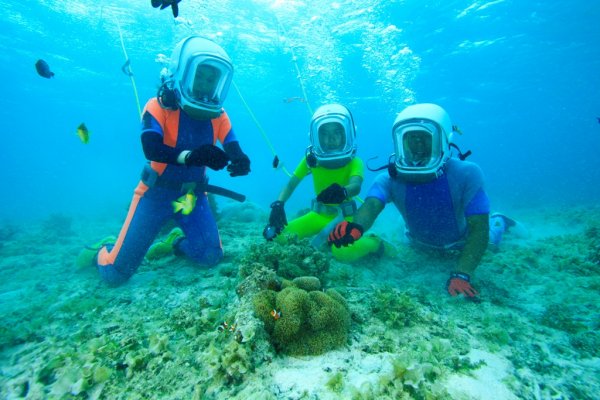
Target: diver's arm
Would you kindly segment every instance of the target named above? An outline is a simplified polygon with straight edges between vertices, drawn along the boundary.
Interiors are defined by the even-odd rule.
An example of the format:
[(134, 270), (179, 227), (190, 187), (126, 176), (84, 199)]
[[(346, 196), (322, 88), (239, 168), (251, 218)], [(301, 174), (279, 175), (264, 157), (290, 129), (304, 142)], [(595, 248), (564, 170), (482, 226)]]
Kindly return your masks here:
[(461, 272), (470, 275), (473, 273), (479, 264), (487, 248), (489, 237), (489, 214), (483, 214), (479, 215), (474, 215), (467, 217), (467, 227), (468, 231), (465, 245), (461, 252), (457, 266), (457, 272)]
[(291, 196), (300, 182), (301, 180), (293, 174), (292, 176), (285, 187), (283, 189), (279, 195), (277, 200), (282, 202), (285, 203)]
[(165, 145), (162, 137), (159, 133), (152, 131), (144, 131), (141, 136), (142, 145), (145, 157), (149, 160), (152, 161), (170, 164), (180, 164), (178, 157), (184, 152), (181, 152), (172, 147)]
[(363, 180), (363, 178), (359, 176), (352, 176), (349, 181), (349, 183), (345, 186), (344, 187), (346, 190), (348, 198), (354, 197), (360, 193), (361, 188)]
[(354, 223), (361, 225), (363, 232), (371, 228), (377, 217), (381, 212), (384, 209), (385, 205), (382, 201), (375, 197), (368, 197), (360, 207), (354, 215), (353, 220)]

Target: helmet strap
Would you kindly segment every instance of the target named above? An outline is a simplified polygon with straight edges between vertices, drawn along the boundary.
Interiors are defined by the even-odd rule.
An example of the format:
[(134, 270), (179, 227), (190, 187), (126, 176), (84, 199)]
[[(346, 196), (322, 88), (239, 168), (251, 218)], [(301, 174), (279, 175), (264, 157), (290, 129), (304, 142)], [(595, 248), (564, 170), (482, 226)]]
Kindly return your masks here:
[(464, 153), (462, 153), (460, 149), (457, 145), (453, 143), (449, 143), (449, 147), (456, 149), (458, 153), (458, 157), (462, 162), (472, 154), (471, 150), (469, 150)]
[(313, 148), (312, 146), (308, 146), (305, 152), (305, 156), (307, 163), (307, 165), (311, 168), (315, 168), (317, 165), (317, 159), (315, 155), (314, 156)]
[(177, 101), (177, 94), (173, 87), (172, 81), (165, 81), (159, 88), (157, 94), (157, 99), (160, 106), (165, 109), (173, 111), (179, 109)]

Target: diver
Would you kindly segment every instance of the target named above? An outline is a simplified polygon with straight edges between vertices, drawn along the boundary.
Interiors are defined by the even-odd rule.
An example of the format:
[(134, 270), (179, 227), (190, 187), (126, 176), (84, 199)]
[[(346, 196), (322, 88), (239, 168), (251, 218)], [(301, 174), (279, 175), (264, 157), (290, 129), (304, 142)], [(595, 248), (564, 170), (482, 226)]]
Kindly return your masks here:
[[(220, 46), (208, 39), (198, 36), (190, 36), (179, 42), (172, 53), (170, 66), (156, 97), (149, 100), (145, 106), (142, 118), (141, 140), (144, 153), (149, 162), (144, 167), (141, 179), (137, 186), (124, 224), (117, 239), (107, 238), (94, 247), (84, 250), (77, 263), (96, 265), (102, 279), (112, 285), (122, 284), (134, 274), (164, 223), (173, 218), (178, 225), (168, 236), (167, 241), (159, 244), (159, 253), (165, 253), (165, 247), (174, 254), (185, 256), (203, 266), (213, 266), (223, 258), (223, 251), (215, 219), (209, 206), (206, 191), (212, 187), (207, 184), (206, 167), (216, 171), (226, 168), (232, 177), (247, 175), (250, 171), (250, 160), (242, 150), (223, 106), (233, 75), (233, 68), (230, 58)], [(178, 212), (178, 203), (192, 198), (186, 212)], [(218, 140), (223, 149), (215, 145)]]
[[(306, 149), (305, 154), (275, 202), (271, 203), (271, 210), (268, 224), (262, 232), (266, 240), (276, 240), (281, 243), (285, 242), (287, 235), (301, 239), (313, 237), (312, 244), (318, 248), (326, 243), (327, 228), (342, 220), (351, 221), (357, 207), (354, 199), (360, 192), (363, 180), (364, 168), (363, 161), (356, 154), (356, 129), (352, 115), (346, 107), (340, 104), (330, 104), (319, 107), (313, 114), (309, 129), (310, 146)], [(311, 203), (311, 210), (304, 215), (288, 222), (284, 206), (302, 180), (308, 175), (312, 175), (313, 185), (316, 196)]]
[(452, 124), (449, 116), (443, 108), (434, 104), (416, 104), (407, 107), (398, 115), (392, 127), (392, 135), (395, 151), (390, 160), (386, 173), (379, 175), (371, 187), (364, 202), (354, 215), (353, 221), (341, 221), (329, 234), (329, 243), (341, 249), (346, 248), (351, 256), (357, 260), (374, 252), (380, 239), (375, 236), (362, 236), (370, 228), (387, 203), (393, 202), (405, 221), (407, 229), (406, 234), (413, 246), (426, 249), (449, 250), (455, 249), (461, 251), (458, 260), (446, 283), (448, 293), (453, 296), (461, 294), (476, 301), (478, 292), (471, 286), (471, 277), (479, 264), (491, 238), (494, 245), (498, 245), (504, 232), (516, 226), (517, 222), (501, 214), (494, 214), (490, 217), (490, 203), (484, 188), (483, 174), (479, 166), (466, 160), (461, 152), (459, 159), (451, 156), (451, 137), (456, 128)]

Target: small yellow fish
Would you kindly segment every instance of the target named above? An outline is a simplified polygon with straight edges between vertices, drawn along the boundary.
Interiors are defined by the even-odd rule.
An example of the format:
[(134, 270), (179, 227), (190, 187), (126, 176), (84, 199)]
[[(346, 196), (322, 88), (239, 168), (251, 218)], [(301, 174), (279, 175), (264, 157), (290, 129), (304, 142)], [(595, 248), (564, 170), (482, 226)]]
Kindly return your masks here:
[(191, 191), (186, 194), (182, 196), (172, 203), (174, 209), (174, 213), (180, 212), (184, 215), (189, 215), (194, 209), (196, 204), (197, 198), (192, 191)]
[(78, 127), (76, 133), (82, 142), (82, 143), (87, 144), (89, 141), (89, 135), (90, 133), (84, 123), (81, 123)]

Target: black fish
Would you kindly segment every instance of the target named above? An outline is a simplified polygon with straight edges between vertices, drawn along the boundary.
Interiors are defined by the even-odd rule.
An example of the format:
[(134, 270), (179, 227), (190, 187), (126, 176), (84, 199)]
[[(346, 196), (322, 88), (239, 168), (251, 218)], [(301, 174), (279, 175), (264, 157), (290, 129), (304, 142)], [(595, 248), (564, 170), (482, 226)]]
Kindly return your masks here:
[(178, 15), (178, 3), (182, 0), (151, 0), (151, 3), (154, 8), (156, 8), (160, 7), (161, 10), (170, 7), (172, 8), (173, 16), (176, 18)]
[(600, 122), (600, 117), (597, 117), (597, 120), (599, 124)]
[(122, 72), (126, 75), (129, 76), (133, 76), (133, 73), (130, 66), (130, 61), (128, 58), (121, 68)]
[(43, 77), (50, 79), (51, 78), (55, 75), (54, 73), (50, 71), (50, 68), (48, 64), (44, 60), (40, 59), (36, 62), (35, 66), (38, 74)]

